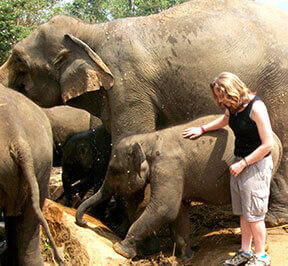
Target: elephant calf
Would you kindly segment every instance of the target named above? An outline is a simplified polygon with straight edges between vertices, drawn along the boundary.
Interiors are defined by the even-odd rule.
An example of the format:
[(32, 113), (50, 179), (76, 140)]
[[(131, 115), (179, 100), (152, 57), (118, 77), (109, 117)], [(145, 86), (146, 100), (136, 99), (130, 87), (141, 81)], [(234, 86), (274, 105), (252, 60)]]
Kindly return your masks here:
[[(225, 204), (230, 202), (229, 171), (233, 158), (234, 135), (229, 127), (216, 131), (207, 133), (195, 140), (185, 139), (181, 135), (185, 128), (192, 126), (199, 126), (215, 119), (213, 115), (197, 119), (189, 123), (146, 134), (134, 135), (120, 139), (113, 149), (104, 183), (98, 192), (79, 206), (76, 215), (77, 223), (81, 225), (86, 224), (82, 219), (83, 212), (92, 205), (98, 204), (114, 193), (125, 195), (140, 193), (148, 182), (151, 188), (151, 197), (143, 213), (131, 226), (124, 240), (114, 245), (114, 249), (120, 254), (128, 258), (132, 258), (137, 255), (137, 246), (156, 229), (165, 224), (170, 224), (172, 238), (176, 245), (176, 255), (182, 257), (191, 257), (189, 233), (190, 228), (188, 212), (189, 202), (193, 200), (214, 204)], [(274, 139), (273, 157), (275, 166), (274, 173), (278, 167), (282, 152), (282, 146), (275, 134)]]
[(35, 104), (30, 100), (21, 94), (15, 91), (0, 85), (0, 197), (0, 214), (4, 213), (5, 229), (5, 235), (7, 243), (7, 250), (1, 256), (2, 265), (33, 265), (38, 266), (43, 264), (39, 246), (39, 224), (41, 223), (46, 232), (54, 251), (55, 258), (60, 265), (62, 260), (58, 253), (47, 223), (42, 213), (41, 209), (48, 194), (48, 189), (52, 160), (53, 148), (52, 133), (50, 123), (44, 112)]
[[(102, 184), (106, 173), (110, 157), (111, 149), (111, 140), (110, 136), (105, 129), (104, 126), (99, 126), (94, 129), (72, 135), (64, 142), (62, 150), (62, 180), (65, 197), (65, 206), (71, 206), (71, 197), (77, 193), (79, 193), (81, 200), (90, 188), (94, 187), (94, 191), (98, 191)], [(73, 184), (79, 180), (81, 181), (74, 185)]]
[(54, 146), (53, 149), (53, 166), (61, 166), (62, 147), (67, 138), (75, 134), (89, 130), (98, 126), (102, 125), (101, 120), (82, 109), (70, 107), (71, 106), (58, 106), (51, 108), (43, 108), (43, 110), (46, 114), (49, 119), (52, 129)]

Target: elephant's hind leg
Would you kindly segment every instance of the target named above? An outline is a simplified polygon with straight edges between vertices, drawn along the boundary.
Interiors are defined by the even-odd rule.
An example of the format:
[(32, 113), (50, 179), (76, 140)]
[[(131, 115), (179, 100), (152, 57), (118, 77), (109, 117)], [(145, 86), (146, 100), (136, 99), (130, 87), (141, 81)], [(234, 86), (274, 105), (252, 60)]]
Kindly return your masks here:
[(11, 217), (9, 218), (11, 225), (11, 233), (9, 237), (14, 239), (12, 244), (16, 245), (16, 249), (14, 252), (14, 257), (16, 253), (18, 260), (18, 265), (40, 266), (44, 264), (43, 263), (41, 254), (40, 249), (39, 222), (31, 206), (33, 206), (29, 198), (25, 204), (25, 206), (22, 215), (18, 217)]
[(192, 251), (190, 247), (190, 230), (189, 209), (189, 204), (187, 203), (182, 203), (179, 212), (178, 216), (176, 220), (170, 224), (170, 229), (171, 237), (174, 242), (175, 245), (176, 243), (176, 256), (182, 258), (191, 258), (192, 256)]
[(1, 254), (1, 265), (9, 265), (14, 266), (18, 265), (18, 258), (14, 255), (18, 253), (18, 249), (15, 237), (16, 234), (15, 219), (14, 217), (5, 217), (5, 235), (6, 239), (7, 247), (6, 251), (3, 252), (3, 254)]

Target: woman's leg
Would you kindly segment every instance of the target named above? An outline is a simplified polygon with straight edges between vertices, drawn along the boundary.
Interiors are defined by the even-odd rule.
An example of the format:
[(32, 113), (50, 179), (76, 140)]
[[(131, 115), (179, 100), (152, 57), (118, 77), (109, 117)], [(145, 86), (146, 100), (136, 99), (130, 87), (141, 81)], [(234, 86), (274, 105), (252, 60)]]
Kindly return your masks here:
[(253, 236), (255, 247), (255, 254), (257, 255), (261, 255), (265, 254), (266, 233), (266, 228), (264, 220), (259, 220), (261, 221), (252, 222), (248, 223), (250, 224), (250, 228)]
[(241, 234), (241, 249), (246, 253), (250, 253), (251, 251), (252, 237), (252, 233), (250, 223), (245, 220), (241, 214), (240, 218)]

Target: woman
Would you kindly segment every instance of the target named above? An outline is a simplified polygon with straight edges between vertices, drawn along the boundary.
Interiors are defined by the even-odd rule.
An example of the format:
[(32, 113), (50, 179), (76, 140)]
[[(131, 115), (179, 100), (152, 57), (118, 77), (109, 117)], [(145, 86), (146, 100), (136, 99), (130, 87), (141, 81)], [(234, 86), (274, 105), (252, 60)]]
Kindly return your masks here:
[[(229, 124), (235, 135), (235, 144), (234, 151), (235, 159), (233, 164), (229, 168), (231, 175), (230, 185), (233, 213), (240, 216), (241, 236), (241, 248), (233, 258), (225, 261), (223, 265), (270, 265), (270, 258), (265, 252), (266, 230), (264, 219), (268, 208), (268, 202), (273, 164), (271, 156), (271, 152), (273, 145), (273, 136), (269, 116), (265, 105), (258, 96), (255, 96), (236, 75), (226, 72), (222, 72), (210, 85), (215, 101), (221, 109), (225, 109), (225, 113), (219, 118), (207, 124), (200, 127), (191, 127), (186, 129), (183, 133), (183, 137), (193, 139), (199, 137), (205, 132), (219, 129)], [(251, 249), (252, 238), (254, 239), (255, 251), (253, 254)]]

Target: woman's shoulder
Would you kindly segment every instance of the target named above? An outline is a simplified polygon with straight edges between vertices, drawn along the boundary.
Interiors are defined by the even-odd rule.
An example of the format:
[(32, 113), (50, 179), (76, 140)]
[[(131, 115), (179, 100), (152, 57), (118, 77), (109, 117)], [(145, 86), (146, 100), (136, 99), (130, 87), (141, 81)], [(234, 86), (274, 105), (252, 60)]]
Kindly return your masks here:
[(263, 101), (259, 96), (255, 95), (249, 95), (251, 103), (252, 101), (253, 103), (253, 108), (261, 108), (265, 107), (266, 109), (265, 104)]
[(266, 107), (264, 102), (260, 99), (255, 99), (255, 101), (252, 108), (254, 109), (252, 110), (261, 110), (265, 109), (266, 111)]
[(264, 102), (258, 97), (258, 99), (256, 98), (254, 102), (251, 110), (251, 114), (250, 116), (254, 121), (253, 117), (256, 118), (254, 117), (265, 116), (267, 113), (267, 109)]

